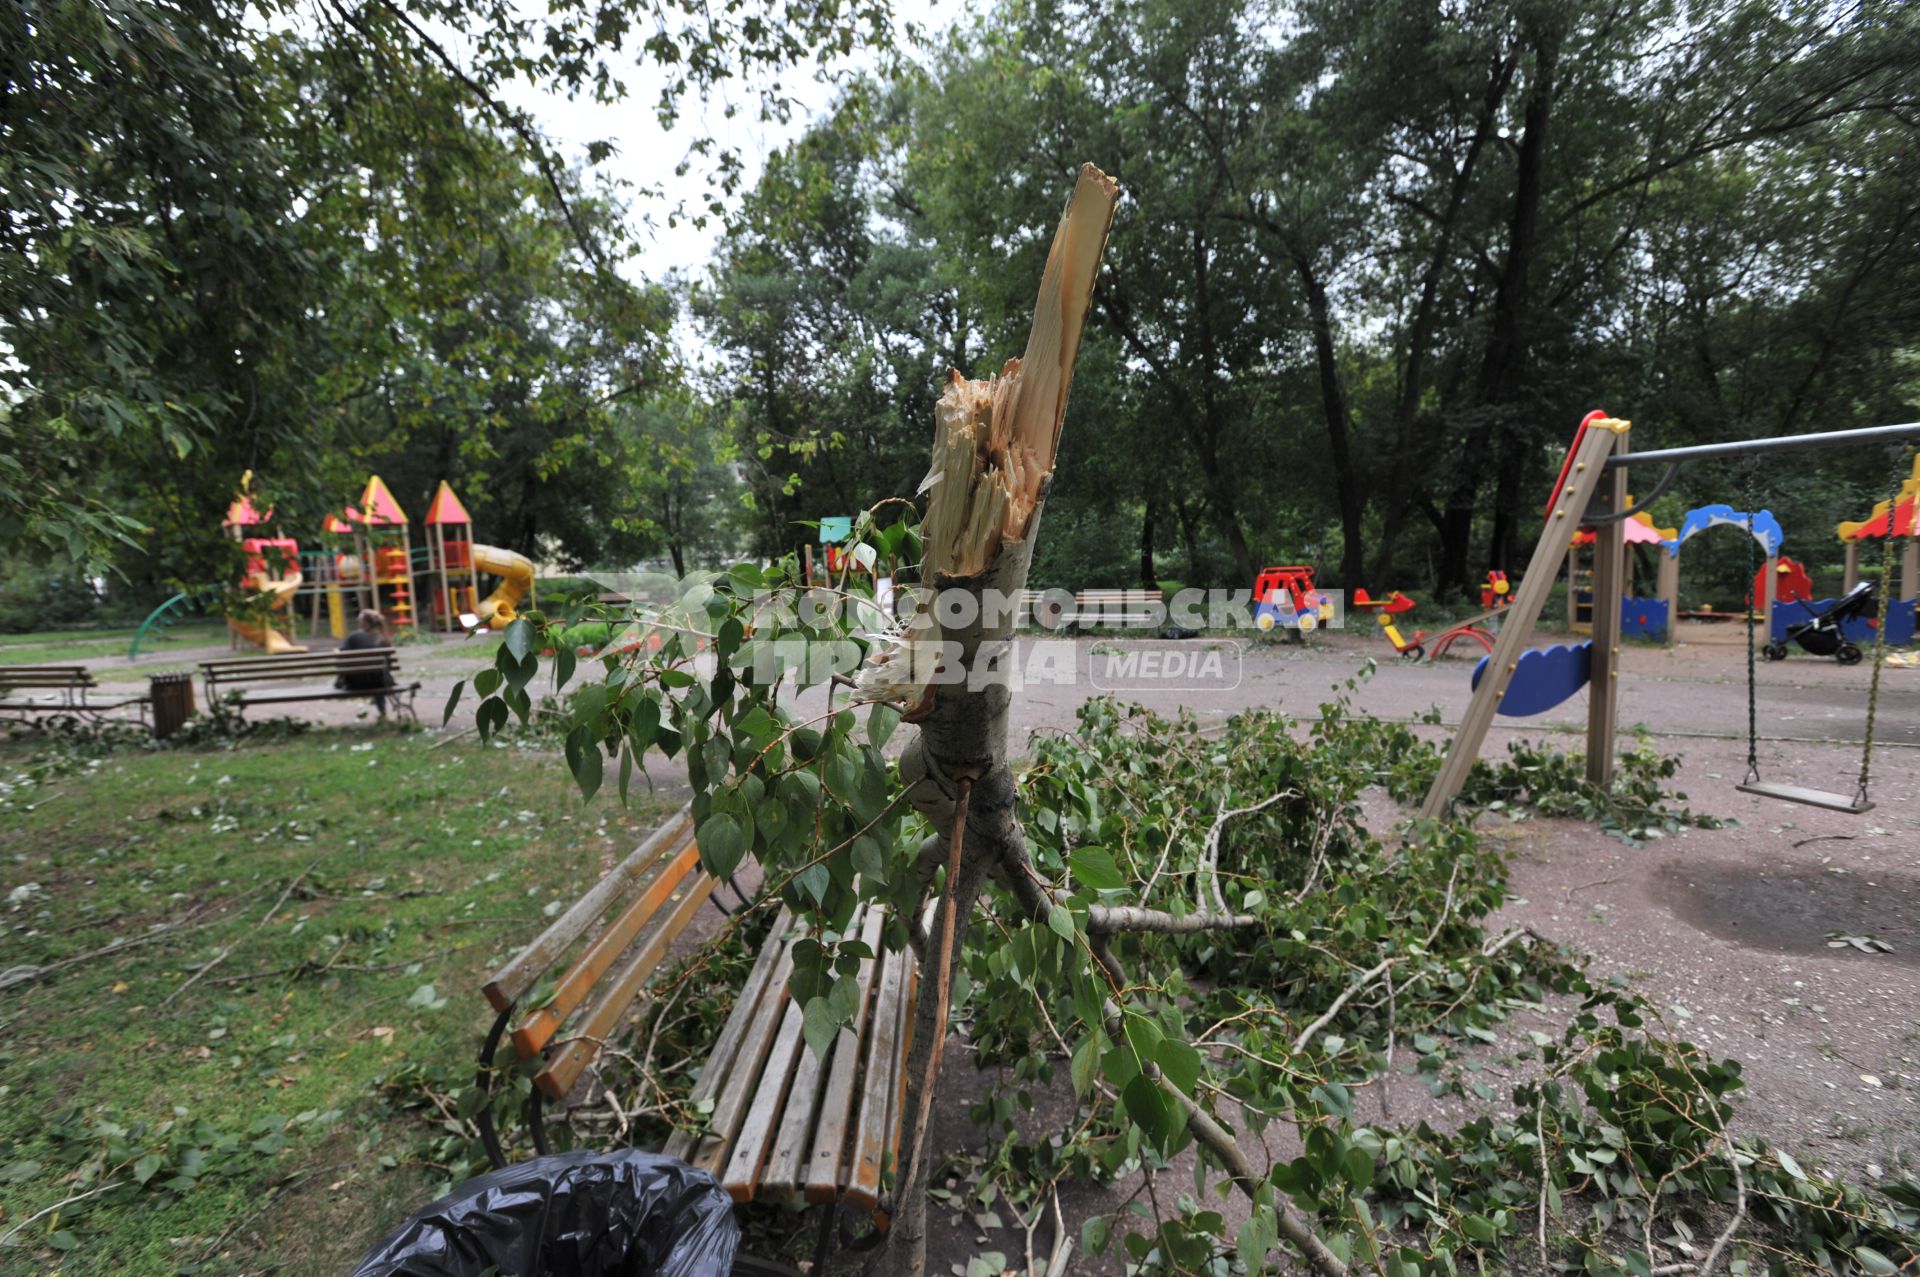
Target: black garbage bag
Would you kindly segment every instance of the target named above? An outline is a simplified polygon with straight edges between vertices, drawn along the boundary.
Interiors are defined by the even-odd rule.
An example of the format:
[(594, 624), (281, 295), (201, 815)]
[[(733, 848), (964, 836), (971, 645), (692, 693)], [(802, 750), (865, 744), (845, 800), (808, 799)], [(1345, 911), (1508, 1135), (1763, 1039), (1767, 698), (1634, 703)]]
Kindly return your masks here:
[(672, 1158), (632, 1150), (612, 1153), (578, 1152), (538, 1157), (471, 1180), (416, 1213), (380, 1241), (353, 1272), (352, 1277), (553, 1277), (728, 1277), (740, 1237), (729, 1196), (711, 1175)]

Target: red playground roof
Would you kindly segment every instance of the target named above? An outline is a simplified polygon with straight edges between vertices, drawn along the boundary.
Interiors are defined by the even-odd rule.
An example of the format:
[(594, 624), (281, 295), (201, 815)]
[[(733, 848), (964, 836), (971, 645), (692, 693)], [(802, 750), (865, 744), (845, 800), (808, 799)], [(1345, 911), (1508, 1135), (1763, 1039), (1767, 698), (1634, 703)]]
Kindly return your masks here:
[(470, 525), (472, 521), (466, 509), (446, 480), (441, 480), (424, 521), (427, 525), (459, 524)]
[(371, 475), (360, 502), (362, 513), (361, 521), (370, 526), (390, 525), (404, 527), (408, 521), (405, 512), (401, 509), (382, 479), (377, 475)]
[(353, 524), (361, 519), (361, 513), (354, 507), (350, 506), (345, 509), (344, 515), (333, 513), (328, 514), (323, 523), (322, 532), (328, 534), (344, 534), (353, 532)]

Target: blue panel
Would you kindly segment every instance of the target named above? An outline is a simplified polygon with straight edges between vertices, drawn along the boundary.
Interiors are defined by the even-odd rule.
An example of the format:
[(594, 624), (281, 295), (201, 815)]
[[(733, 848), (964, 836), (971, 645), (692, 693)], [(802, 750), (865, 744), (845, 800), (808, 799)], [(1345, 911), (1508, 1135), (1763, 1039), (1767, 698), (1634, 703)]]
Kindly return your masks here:
[[(1773, 607), (1771, 635), (1774, 641), (1785, 642), (1788, 626), (1808, 620), (1833, 605), (1836, 600), (1826, 599), (1811, 604), (1796, 602), (1776, 602)], [(1888, 605), (1888, 644), (1895, 647), (1912, 645), (1915, 634), (1915, 600), (1895, 600)], [(1870, 615), (1847, 619), (1842, 626), (1844, 635), (1865, 650), (1875, 642), (1874, 617)]]
[(1751, 513), (1740, 512), (1723, 503), (1698, 508), (1687, 513), (1673, 541), (1663, 542), (1669, 554), (1677, 556), (1680, 546), (1693, 535), (1711, 526), (1732, 525), (1746, 531), (1750, 519), (1753, 536), (1767, 556), (1777, 555), (1783, 542), (1783, 532), (1776, 518), (1770, 511), (1762, 510)]
[[(1496, 712), (1502, 716), (1521, 717), (1542, 713), (1564, 702), (1587, 685), (1591, 679), (1592, 645), (1591, 641), (1573, 645), (1557, 645), (1544, 649), (1529, 650), (1521, 655)], [(1474, 670), (1472, 685), (1477, 689), (1490, 657), (1483, 657)]]
[(1622, 598), (1621, 632), (1624, 636), (1660, 640), (1667, 638), (1670, 621), (1668, 602), (1661, 599), (1626, 596)]

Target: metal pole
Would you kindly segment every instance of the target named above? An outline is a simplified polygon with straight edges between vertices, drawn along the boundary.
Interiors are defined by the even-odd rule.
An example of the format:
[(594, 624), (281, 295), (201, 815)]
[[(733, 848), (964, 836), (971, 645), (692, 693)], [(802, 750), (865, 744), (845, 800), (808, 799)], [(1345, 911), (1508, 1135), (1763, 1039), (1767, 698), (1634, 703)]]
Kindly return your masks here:
[(1920, 437), (1920, 422), (1898, 424), (1841, 431), (1822, 432), (1622, 454), (1610, 458), (1605, 464), (1607, 469), (1722, 457), (1766, 455), (1770, 453), (1889, 442)]

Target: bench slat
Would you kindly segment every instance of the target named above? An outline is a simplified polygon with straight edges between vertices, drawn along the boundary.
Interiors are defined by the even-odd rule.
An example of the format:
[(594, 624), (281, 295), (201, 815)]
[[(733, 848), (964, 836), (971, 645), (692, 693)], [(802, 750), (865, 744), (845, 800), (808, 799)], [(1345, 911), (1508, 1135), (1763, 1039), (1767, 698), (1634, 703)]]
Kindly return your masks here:
[[(707, 1137), (699, 1141), (692, 1155), (684, 1159), (717, 1175), (736, 1136), (780, 1024), (788, 998), (787, 983), (792, 970), (791, 947), (783, 942), (777, 962), (755, 1008), (736, 1007), (736, 1015), (746, 1010), (750, 1016), (733, 1058), (725, 1063), (725, 1074), (720, 1079)], [(708, 1067), (722, 1064), (714, 1058)]]
[(667, 950), (717, 886), (717, 879), (702, 874), (671, 914), (666, 917), (647, 944), (623, 967), (576, 1031), (575, 1038), (554, 1052), (545, 1068), (534, 1081), (553, 1099), (564, 1099), (586, 1066), (595, 1058)]
[[(699, 863), (699, 848), (691, 839), (673, 859), (656, 867), (645, 887), (601, 934), (595, 937), (558, 983), (551, 1002), (533, 1012), (511, 1037), (522, 1060), (538, 1053), (633, 941), (639, 932), (671, 899)], [(646, 947), (659, 949), (654, 965), (665, 952), (657, 933)]]
[(497, 972), (484, 987), (484, 993), (496, 1013), (505, 1011), (520, 999), (641, 872), (678, 844), (684, 830), (690, 825), (691, 809), (686, 805)]
[(410, 693), (418, 691), (422, 684), (415, 683), (410, 685), (391, 685), (376, 689), (315, 689), (308, 691), (246, 696), (242, 702), (246, 706), (303, 702), (328, 699), (366, 699), (377, 695), (394, 696), (398, 693)]
[(861, 1209), (877, 1210), (881, 1174), (899, 1124), (901, 1063), (904, 1059), (911, 1022), (908, 1014), (912, 961), (911, 952), (887, 953), (873, 1018), (874, 1029), (867, 1050), (866, 1067), (860, 1087), (860, 1112), (846, 1184), (846, 1199)]
[[(784, 946), (779, 940), (793, 924), (790, 909), (782, 906), (767, 940), (760, 950), (730, 1014), (690, 1094), (690, 1105), (696, 1106), (715, 1097), (736, 1056), (742, 1039), (757, 1016), (758, 1009)], [(668, 1155), (690, 1163), (695, 1146), (701, 1137), (693, 1132), (679, 1130), (668, 1139), (664, 1152)]]
[(760, 1169), (767, 1160), (801, 1053), (809, 1054), (803, 1036), (803, 1013), (799, 1004), (788, 998), (780, 1029), (753, 1093), (753, 1098), (734, 1140), (724, 1172), (719, 1175), (722, 1184), (737, 1202), (752, 1201)]
[[(836, 1041), (826, 1079), (818, 1123), (804, 1170), (806, 1198), (815, 1202), (832, 1202), (839, 1194), (839, 1171), (845, 1157), (857, 1099), (855, 1088), (862, 1048), (871, 1019), (872, 988), (880, 958), (862, 959), (858, 977), (863, 991), (853, 1023), (842, 1029)], [(879, 955), (886, 914), (877, 906), (868, 912), (860, 937), (875, 955)], [(799, 1172), (795, 1173), (794, 1186), (799, 1189)]]
[[(789, 1197), (802, 1195), (812, 1147), (809, 1139), (817, 1124), (828, 1121), (821, 1107), (835, 1063), (842, 1057), (857, 1057), (859, 1029), (863, 1026), (870, 988), (871, 960), (862, 959), (854, 977), (860, 994), (853, 1028), (843, 1028), (830, 1045), (824, 1062), (809, 1047), (801, 1052), (768, 1159), (758, 1184), (777, 1195)], [(847, 932), (873, 948), (880, 916), (878, 907), (861, 906), (849, 921)], [(844, 1113), (840, 1129), (845, 1130)]]

